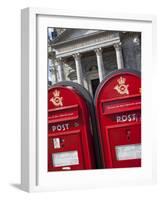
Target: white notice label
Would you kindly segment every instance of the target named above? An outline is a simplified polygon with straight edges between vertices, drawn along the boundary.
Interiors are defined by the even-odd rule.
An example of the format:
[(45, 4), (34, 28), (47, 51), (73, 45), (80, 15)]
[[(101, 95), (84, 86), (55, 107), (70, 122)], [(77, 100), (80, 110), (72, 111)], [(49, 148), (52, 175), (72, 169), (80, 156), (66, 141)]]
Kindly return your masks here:
[(77, 165), (79, 164), (78, 151), (70, 151), (66, 152), (54, 153), (52, 155), (53, 166), (56, 167), (60, 167), (73, 165)]
[(54, 147), (55, 149), (59, 149), (60, 147), (60, 139), (58, 138), (54, 138), (53, 141)]
[(116, 152), (116, 156), (117, 160), (126, 160), (137, 159), (141, 159), (141, 144), (133, 144), (131, 145), (126, 145), (116, 146), (115, 148)]

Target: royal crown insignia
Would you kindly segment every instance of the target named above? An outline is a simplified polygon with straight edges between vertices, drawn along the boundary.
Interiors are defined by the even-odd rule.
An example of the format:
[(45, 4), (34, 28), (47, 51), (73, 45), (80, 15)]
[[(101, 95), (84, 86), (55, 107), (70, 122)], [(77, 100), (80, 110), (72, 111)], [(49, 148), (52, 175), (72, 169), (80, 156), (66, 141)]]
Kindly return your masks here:
[(62, 103), (63, 97), (60, 97), (60, 91), (56, 90), (53, 92), (53, 97), (49, 100), (56, 106), (63, 106), (63, 101)]
[(129, 90), (128, 89), (129, 85), (124, 83), (126, 82), (126, 79), (121, 76), (119, 79), (117, 79), (118, 84), (113, 88), (118, 92), (118, 93), (122, 95), (125, 94), (129, 94)]

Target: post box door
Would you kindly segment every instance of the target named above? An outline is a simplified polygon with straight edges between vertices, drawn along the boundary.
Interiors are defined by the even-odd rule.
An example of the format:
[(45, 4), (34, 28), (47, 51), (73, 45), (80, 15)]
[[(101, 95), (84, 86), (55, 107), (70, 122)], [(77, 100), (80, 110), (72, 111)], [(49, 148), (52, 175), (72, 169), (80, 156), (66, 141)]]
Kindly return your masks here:
[(141, 128), (140, 123), (134, 123), (129, 125), (129, 123), (127, 123), (122, 126), (107, 127), (106, 132), (107, 143), (108, 141), (109, 143), (111, 154), (111, 163), (110, 161), (111, 167), (115, 168), (131, 167), (137, 167), (141, 166)]

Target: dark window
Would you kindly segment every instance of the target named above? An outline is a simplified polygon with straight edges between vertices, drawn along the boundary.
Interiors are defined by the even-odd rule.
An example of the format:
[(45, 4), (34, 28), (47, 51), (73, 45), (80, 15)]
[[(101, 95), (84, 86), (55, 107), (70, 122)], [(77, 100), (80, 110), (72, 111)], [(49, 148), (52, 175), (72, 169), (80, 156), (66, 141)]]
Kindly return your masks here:
[(99, 84), (99, 79), (95, 79), (91, 80), (92, 89), (93, 95), (94, 96), (97, 88)]

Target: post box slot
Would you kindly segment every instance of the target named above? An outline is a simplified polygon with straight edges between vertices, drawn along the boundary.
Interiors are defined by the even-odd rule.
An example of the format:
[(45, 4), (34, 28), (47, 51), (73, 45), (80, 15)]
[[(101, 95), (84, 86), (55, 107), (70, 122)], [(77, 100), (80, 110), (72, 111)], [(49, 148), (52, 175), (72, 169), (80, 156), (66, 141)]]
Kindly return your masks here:
[(56, 136), (67, 135), (68, 135), (80, 133), (80, 130), (73, 130), (73, 131), (59, 132), (55, 133), (49, 132), (48, 136), (51, 137), (55, 136), (54, 137)]
[(141, 108), (141, 98), (137, 97), (138, 98), (134, 97), (131, 97), (133, 98), (125, 99), (118, 100), (112, 101), (108, 101), (102, 102), (102, 111), (104, 115), (116, 113), (135, 110), (140, 110)]
[(78, 109), (78, 105), (74, 105), (72, 106), (68, 106), (59, 108), (51, 109), (49, 110), (48, 115), (48, 121), (49, 125), (50, 123), (54, 123), (66, 121), (78, 119), (79, 115), (78, 112), (79, 114)]

